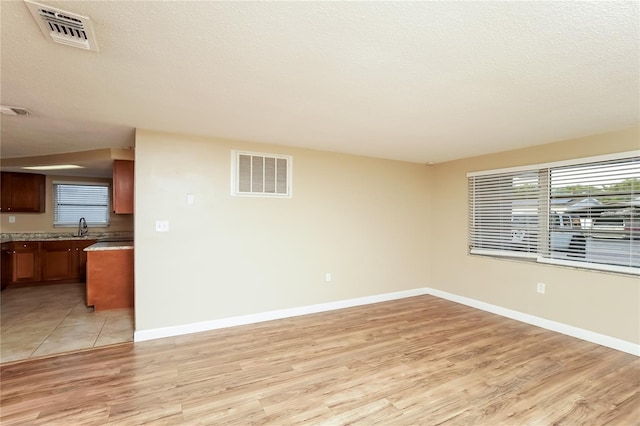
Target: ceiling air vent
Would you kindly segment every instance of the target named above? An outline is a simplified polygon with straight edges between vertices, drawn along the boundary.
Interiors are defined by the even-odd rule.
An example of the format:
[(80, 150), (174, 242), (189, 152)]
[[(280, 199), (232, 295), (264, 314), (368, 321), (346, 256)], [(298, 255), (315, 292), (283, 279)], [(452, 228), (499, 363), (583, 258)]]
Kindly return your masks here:
[(25, 0), (25, 3), (45, 37), (50, 38), (53, 42), (63, 44), (69, 46), (98, 52), (98, 48), (90, 18), (59, 9), (33, 2), (29, 0)]

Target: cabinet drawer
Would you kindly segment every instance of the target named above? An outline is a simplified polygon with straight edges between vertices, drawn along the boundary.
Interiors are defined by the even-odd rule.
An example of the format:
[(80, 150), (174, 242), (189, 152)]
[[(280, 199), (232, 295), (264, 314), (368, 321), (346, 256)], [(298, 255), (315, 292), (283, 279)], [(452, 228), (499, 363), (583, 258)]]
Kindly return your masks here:
[(39, 248), (39, 242), (35, 241), (15, 241), (11, 243), (11, 249), (14, 250), (26, 250), (31, 251), (40, 249)]
[(42, 249), (48, 251), (62, 251), (64, 250), (71, 251), (73, 245), (72, 241), (65, 240), (63, 241), (46, 241), (42, 242)]

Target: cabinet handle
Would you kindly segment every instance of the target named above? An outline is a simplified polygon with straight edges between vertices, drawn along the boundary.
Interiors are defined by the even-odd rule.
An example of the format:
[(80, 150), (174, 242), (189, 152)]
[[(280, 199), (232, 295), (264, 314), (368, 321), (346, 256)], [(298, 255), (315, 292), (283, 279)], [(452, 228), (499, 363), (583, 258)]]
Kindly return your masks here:
[(71, 251), (71, 249), (68, 249), (68, 251)]
[(28, 246), (25, 244), (22, 246), (25, 248)]

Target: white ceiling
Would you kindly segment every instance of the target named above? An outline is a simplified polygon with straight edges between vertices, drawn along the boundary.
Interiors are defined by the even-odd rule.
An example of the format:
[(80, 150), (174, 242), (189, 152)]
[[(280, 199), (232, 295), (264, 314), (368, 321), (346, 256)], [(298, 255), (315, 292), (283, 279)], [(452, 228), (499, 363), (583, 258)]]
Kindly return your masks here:
[(240, 2), (52, 1), (43, 3), (92, 18), (100, 51), (96, 53), (56, 44), (44, 38), (23, 1), (1, 1), (1, 104), (30, 108), (34, 115), (26, 117), (1, 117), (2, 158), (132, 146), (136, 128), (264, 142), (425, 163), (438, 162), (637, 126), (640, 118), (640, 14), (638, 1), (595, 2), (553, 1), (531, 2)]

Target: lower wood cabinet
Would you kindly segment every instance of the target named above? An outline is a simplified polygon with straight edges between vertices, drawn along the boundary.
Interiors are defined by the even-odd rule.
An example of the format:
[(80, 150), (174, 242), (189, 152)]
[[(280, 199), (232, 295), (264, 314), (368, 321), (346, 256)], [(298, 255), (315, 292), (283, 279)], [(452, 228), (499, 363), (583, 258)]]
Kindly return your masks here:
[(41, 260), (41, 281), (61, 280), (73, 278), (75, 274), (77, 257), (73, 247), (72, 241), (47, 241), (41, 243), (41, 250), (40, 254)]
[(40, 281), (39, 242), (13, 242), (11, 246), (11, 251), (9, 260), (11, 276), (11, 283), (31, 282)]
[(79, 281), (84, 282), (86, 281), (87, 271), (86, 264), (87, 266), (87, 252), (83, 251), (87, 247), (94, 244), (97, 241), (93, 240), (74, 240), (74, 250), (76, 254), (75, 257), (76, 261), (75, 268), (75, 273), (74, 278), (77, 278)]
[(86, 254), (83, 249), (96, 242), (93, 240), (57, 240), (55, 241), (15, 241), (3, 244), (2, 255), (2, 289), (8, 284), (85, 281), (86, 277)]
[(93, 306), (95, 311), (126, 308), (134, 306), (134, 251), (132, 247), (114, 250), (97, 250), (88, 252), (87, 274), (86, 287), (87, 306)]
[(1, 271), (0, 282), (0, 286), (3, 291), (11, 281), (11, 276), (12, 272), (10, 267), (10, 263), (12, 246), (11, 242), (1, 243), (0, 273)]

